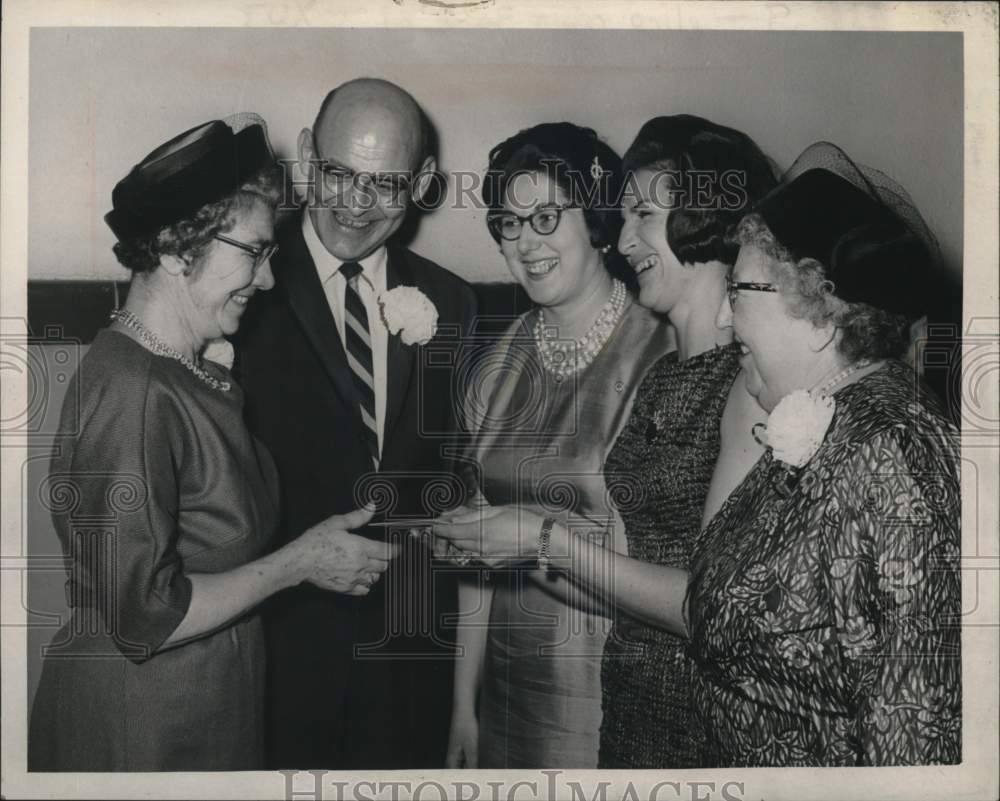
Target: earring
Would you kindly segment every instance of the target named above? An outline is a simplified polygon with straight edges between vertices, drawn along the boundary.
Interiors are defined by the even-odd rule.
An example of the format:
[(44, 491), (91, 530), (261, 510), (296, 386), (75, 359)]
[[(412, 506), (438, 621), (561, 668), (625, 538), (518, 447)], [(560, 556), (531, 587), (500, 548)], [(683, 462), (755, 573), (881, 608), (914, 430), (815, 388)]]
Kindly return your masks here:
[(610, 244), (607, 244), (600, 248), (600, 252), (604, 255), (606, 255), (610, 252), (611, 248)]

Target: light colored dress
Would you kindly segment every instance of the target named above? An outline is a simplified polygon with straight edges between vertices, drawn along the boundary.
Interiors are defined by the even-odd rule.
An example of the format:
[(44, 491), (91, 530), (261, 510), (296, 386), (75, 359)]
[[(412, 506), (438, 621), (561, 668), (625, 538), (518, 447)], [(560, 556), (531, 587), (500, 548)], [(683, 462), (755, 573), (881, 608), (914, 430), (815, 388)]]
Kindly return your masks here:
[[(608, 342), (586, 369), (560, 382), (543, 368), (531, 334), (536, 312), (528, 312), (511, 327), (480, 371), (483, 377), (471, 403), (478, 432), (470, 456), (480, 491), (491, 505), (516, 505), (539, 514), (558, 517), (592, 536), (606, 536), (613, 513), (603, 473), (606, 455), (628, 416), (635, 391), (649, 367), (671, 347), (671, 332), (665, 321), (631, 301)], [(597, 766), (601, 712), (600, 661), (611, 622), (582, 597), (568, 603), (551, 578), (531, 579), (532, 564), (491, 572), (494, 591), (479, 706), (479, 766), (483, 768), (592, 768)]]

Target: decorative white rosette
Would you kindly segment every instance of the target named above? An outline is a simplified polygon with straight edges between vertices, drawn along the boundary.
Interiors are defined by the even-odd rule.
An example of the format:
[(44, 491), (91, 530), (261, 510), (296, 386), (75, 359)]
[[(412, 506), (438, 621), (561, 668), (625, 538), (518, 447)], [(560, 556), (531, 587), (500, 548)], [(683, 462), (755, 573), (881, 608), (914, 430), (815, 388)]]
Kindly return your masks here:
[(232, 344), (224, 337), (220, 337), (209, 341), (202, 354), (202, 358), (220, 365), (228, 369), (232, 368), (234, 361), (234, 349)]
[(380, 295), (378, 299), (384, 324), (392, 335), (399, 334), (404, 344), (409, 345), (417, 344), (424, 345), (435, 335), (439, 313), (433, 303), (417, 287), (407, 286), (399, 286)]
[(775, 459), (796, 468), (804, 467), (816, 452), (824, 439), (835, 412), (835, 399), (824, 394), (816, 396), (805, 390), (796, 390), (782, 398), (769, 415), (762, 441), (765, 446), (771, 448)]

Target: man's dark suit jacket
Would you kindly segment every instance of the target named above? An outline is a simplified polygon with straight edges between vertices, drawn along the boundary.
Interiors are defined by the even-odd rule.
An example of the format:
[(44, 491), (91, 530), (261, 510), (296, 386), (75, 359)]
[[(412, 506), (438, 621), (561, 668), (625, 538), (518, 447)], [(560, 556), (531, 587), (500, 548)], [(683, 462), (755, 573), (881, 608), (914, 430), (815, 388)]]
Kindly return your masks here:
[[(443, 452), (454, 427), (454, 371), (459, 343), (471, 326), (476, 304), (473, 290), (454, 274), (404, 248), (388, 246), (387, 287), (416, 286), (433, 302), (439, 314), (438, 333), (427, 346), (404, 346), (399, 336), (389, 336), (386, 408), (381, 466), (375, 475), (365, 443), (351, 371), (298, 217), (279, 233), (280, 250), (271, 263), (277, 285), (253, 299), (238, 335), (236, 373), (245, 391), (248, 428), (268, 446), (278, 465), (281, 481), (282, 521), (276, 546), (286, 543), (326, 517), (355, 509), (372, 497), (389, 516), (432, 514), (463, 499)], [(400, 534), (405, 549), (367, 597), (355, 598), (304, 585), (276, 594), (263, 608), (268, 634), (267, 686), (269, 766), (273, 768), (406, 768), (443, 766), (450, 715), (454, 636), (439, 619), (456, 608), (454, 575), (443, 568), (432, 569), (427, 550)], [(374, 527), (366, 532), (380, 538), (387, 535)]]

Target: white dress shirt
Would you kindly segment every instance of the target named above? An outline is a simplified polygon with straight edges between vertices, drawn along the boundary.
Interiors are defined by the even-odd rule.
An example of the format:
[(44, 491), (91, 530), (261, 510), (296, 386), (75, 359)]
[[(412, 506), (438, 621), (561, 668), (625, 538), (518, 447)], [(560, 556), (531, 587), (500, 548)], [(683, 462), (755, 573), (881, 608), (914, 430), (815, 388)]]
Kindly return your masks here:
[[(383, 321), (377, 300), (380, 295), (386, 291), (386, 277), (387, 249), (383, 246), (357, 263), (363, 268), (358, 277), (358, 292), (366, 310), (372, 349), (375, 406), (379, 451), (382, 452), (387, 390), (387, 352), (389, 333)], [(303, 215), (303, 232), (305, 241), (316, 268), (337, 327), (338, 334), (346, 351), (345, 328), (345, 297), (347, 281), (340, 269), (344, 262), (329, 253), (315, 232), (308, 213)]]

